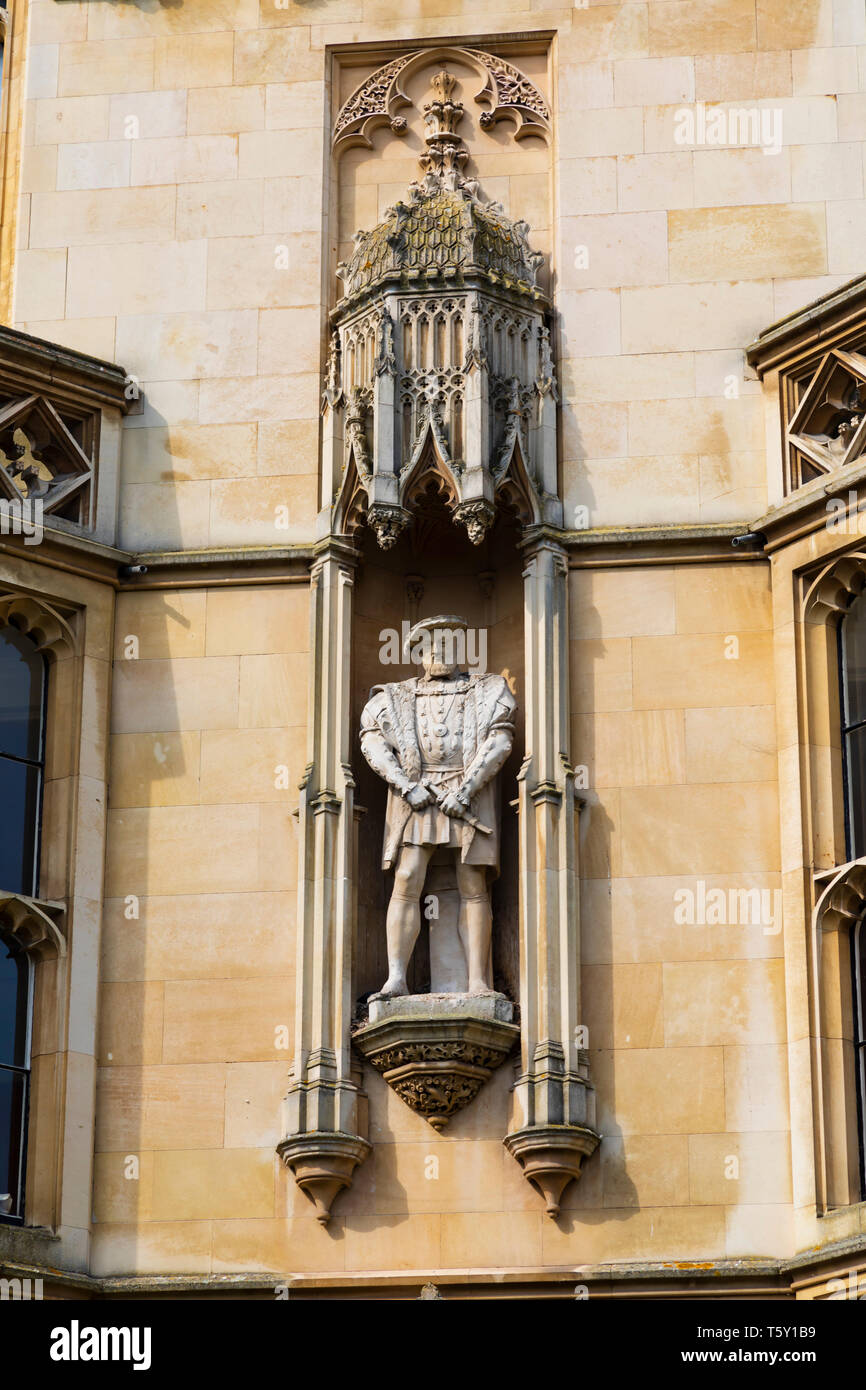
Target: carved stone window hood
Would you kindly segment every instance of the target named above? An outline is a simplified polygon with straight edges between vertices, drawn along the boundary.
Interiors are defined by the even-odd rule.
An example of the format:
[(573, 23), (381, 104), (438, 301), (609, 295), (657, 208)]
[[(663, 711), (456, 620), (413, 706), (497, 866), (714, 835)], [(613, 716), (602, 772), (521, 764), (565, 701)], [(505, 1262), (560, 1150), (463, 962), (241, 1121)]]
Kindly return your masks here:
[(778, 390), (783, 436), (783, 492), (790, 495), (819, 480), (833, 481), (835, 475), (866, 457), (866, 276), (860, 276), (765, 330), (746, 350), (747, 360), (770, 390)]
[(0, 325), (0, 515), (14, 518), (17, 510), (44, 516), (46, 526), (88, 534), (107, 545), (116, 543), (121, 417), (131, 408), (127, 392), (131, 380), (120, 366)]
[(561, 522), (561, 504), (556, 495), (556, 387), (546, 316), (550, 303), (535, 281), (543, 256), (529, 247), (527, 223), (508, 219), (500, 204), (484, 199), (477, 182), (463, 174), (469, 154), (457, 131), (465, 109), (453, 96), (456, 79), (444, 68), (431, 80), (435, 96), (424, 108), (426, 149), (420, 158), (422, 176), (371, 232), (356, 232), (353, 255), (338, 267), (345, 294), (331, 316), (333, 329), (324, 402), (326, 433), (343, 456), (333, 460), (339, 481), (332, 530), (352, 535), (366, 519), (383, 549), (392, 546), (409, 522), (419, 494), (433, 482), (474, 544), (480, 543), (493, 522), (498, 499), (507, 498), (524, 524)]

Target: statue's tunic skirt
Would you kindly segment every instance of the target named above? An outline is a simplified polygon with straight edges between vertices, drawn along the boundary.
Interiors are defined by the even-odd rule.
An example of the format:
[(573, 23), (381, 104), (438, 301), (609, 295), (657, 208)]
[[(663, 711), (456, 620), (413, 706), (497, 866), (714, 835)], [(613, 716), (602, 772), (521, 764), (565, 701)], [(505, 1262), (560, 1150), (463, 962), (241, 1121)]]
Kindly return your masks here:
[[(422, 810), (411, 812), (403, 833), (403, 843), (422, 846), (439, 845), (462, 848), (464, 837), (464, 824), (440, 810), (434, 803)], [(462, 768), (453, 773), (442, 769), (429, 768), (425, 766), (423, 770), (424, 781), (442, 791), (459, 789), (462, 779)]]
[[(460, 859), (466, 864), (499, 867), (499, 820), (493, 785), (488, 784), (470, 801), (469, 811), (480, 823), (489, 827), (492, 833), (488, 835), (476, 831), (461, 820), (448, 816), (434, 804), (419, 811), (410, 812), (402, 833), (402, 844), (434, 846), (442, 845), (461, 850)], [(432, 785), (457, 791), (462, 781), (462, 770), (455, 774), (425, 768), (424, 779)]]

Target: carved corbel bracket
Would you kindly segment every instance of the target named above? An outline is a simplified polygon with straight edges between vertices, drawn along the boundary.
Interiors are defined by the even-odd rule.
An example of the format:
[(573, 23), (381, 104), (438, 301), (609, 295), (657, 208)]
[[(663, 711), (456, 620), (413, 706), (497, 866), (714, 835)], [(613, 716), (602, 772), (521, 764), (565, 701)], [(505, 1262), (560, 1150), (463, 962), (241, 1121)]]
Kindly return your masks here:
[(326, 1226), (330, 1219), (332, 1205), (338, 1193), (351, 1185), (356, 1168), (370, 1152), (371, 1144), (358, 1136), (330, 1131), (318, 1131), (293, 1136), (282, 1141), (276, 1150), (286, 1166), (292, 1173), (298, 1185), (315, 1207), (317, 1221)]
[(583, 1160), (594, 1152), (600, 1141), (600, 1136), (586, 1125), (565, 1125), (530, 1126), (507, 1135), (504, 1141), (505, 1146), (520, 1165), (526, 1178), (544, 1199), (547, 1215), (554, 1219), (559, 1215), (562, 1196), (568, 1184), (579, 1179)]
[(454, 518), (461, 524), (465, 526), (469, 538), (473, 545), (478, 545), (482, 543), (495, 520), (495, 507), (493, 503), (483, 499), (477, 499), (459, 504), (454, 510)]
[(367, 516), (368, 525), (374, 530), (380, 547), (385, 550), (390, 549), (394, 546), (402, 533), (411, 522), (412, 514), (403, 507), (387, 504), (375, 503), (369, 507)]
[(409, 603), (417, 607), (424, 595), (426, 582), (425, 575), (410, 574), (405, 575), (405, 590), (407, 599)]

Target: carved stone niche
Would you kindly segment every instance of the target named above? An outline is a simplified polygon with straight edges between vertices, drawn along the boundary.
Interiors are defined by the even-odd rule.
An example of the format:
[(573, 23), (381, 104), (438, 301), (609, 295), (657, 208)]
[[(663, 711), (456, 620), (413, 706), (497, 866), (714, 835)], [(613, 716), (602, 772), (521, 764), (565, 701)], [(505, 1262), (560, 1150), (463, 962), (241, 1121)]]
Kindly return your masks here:
[[(462, 99), (483, 106), (482, 128), (508, 118), (517, 137), (547, 138), (550, 111), (529, 77), (481, 50), (444, 46), (397, 56), (370, 75), (337, 113), (333, 149), (366, 144), (376, 124), (409, 134), (408, 107), (414, 144), (422, 137), (421, 176), (372, 229), (358, 233), (340, 271), (344, 293), (333, 309), (322, 409), (322, 508), (311, 580), (310, 703), (314, 725), (300, 799), (296, 1045), (278, 1152), (326, 1221), (333, 1201), (370, 1149), (359, 1055), (435, 1130), (448, 1123), (520, 1043), (520, 1060), (503, 1126), (504, 1143), (553, 1216), (586, 1155), (599, 1145), (587, 1056), (581, 1049), (578, 803), (570, 759), (568, 571), (557, 470), (557, 397), (551, 340), (551, 309), (527, 227), (487, 198), (469, 173)], [(397, 984), (382, 984), (390, 885), (381, 831), (390, 796), (407, 792), (398, 777), (385, 787), (358, 734), (367, 706), (398, 672), (382, 671), (381, 632), (453, 611), (455, 602), (473, 629), (491, 629), (491, 672), (501, 672), (517, 702), (513, 758), (499, 766), (515, 816), (501, 815), (500, 875), (491, 888), (495, 974), (475, 958), (459, 976), (454, 961), (462, 955), (456, 883), (445, 884), (432, 857), (424, 887), (439, 898), (439, 918), (417, 937), (420, 958)], [(493, 830), (469, 791), (469, 812)], [(368, 1000), (369, 1013), (358, 1022), (358, 999)]]

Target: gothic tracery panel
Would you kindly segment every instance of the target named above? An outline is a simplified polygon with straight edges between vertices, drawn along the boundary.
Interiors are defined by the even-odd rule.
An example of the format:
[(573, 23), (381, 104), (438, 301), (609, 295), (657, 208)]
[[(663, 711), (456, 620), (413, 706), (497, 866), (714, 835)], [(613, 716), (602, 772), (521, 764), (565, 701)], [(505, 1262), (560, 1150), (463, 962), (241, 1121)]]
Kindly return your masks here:
[(835, 349), (824, 356), (808, 383), (788, 424), (788, 441), (795, 455), (802, 455), (811, 469), (821, 473), (832, 472), (852, 462), (866, 451), (866, 358), (859, 353)]

